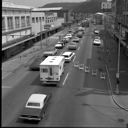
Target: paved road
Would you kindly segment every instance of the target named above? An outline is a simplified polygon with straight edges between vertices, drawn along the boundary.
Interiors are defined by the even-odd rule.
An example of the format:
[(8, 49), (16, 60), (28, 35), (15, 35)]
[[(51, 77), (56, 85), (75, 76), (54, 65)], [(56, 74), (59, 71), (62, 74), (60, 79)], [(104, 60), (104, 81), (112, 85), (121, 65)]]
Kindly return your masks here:
[[(97, 48), (92, 45), (92, 36), (91, 38), (93, 28), (91, 27), (86, 29), (86, 33), (85, 35), (79, 44), (79, 47), (76, 52), (75, 58), (69, 63), (65, 64), (65, 71), (59, 84), (59, 87), (45, 86), (40, 85), (39, 78), (39, 72), (25, 71), (27, 70), (23, 69), (17, 74), (13, 76), (7, 81), (3, 84), (8, 85), (11, 83), (12, 87), (9, 92), (2, 100), (2, 126), (17, 126), (24, 127), (31, 126), (29, 127), (42, 126), (97, 126), (106, 127), (104, 126), (113, 127), (111, 126), (118, 127), (122, 127), (122, 128), (126, 126), (126, 122), (128, 122), (128, 115), (125, 111), (121, 110), (114, 104), (110, 95), (110, 89), (108, 85), (108, 81), (107, 77), (105, 80), (100, 79), (100, 72), (103, 71), (106, 73), (105, 64), (98, 58), (101, 57), (101, 59), (104, 55), (98, 53), (102, 51), (102, 48)], [(31, 123), (18, 120), (18, 117), (22, 109), (30, 94), (35, 92), (44, 93), (52, 93), (52, 97), (50, 101), (47, 109), (45, 118), (38, 124)], [(75, 62), (79, 62), (80, 64), (89, 65), (92, 69), (98, 69), (98, 72), (96, 76), (92, 76), (92, 72), (86, 73), (82, 70), (73, 66)]]

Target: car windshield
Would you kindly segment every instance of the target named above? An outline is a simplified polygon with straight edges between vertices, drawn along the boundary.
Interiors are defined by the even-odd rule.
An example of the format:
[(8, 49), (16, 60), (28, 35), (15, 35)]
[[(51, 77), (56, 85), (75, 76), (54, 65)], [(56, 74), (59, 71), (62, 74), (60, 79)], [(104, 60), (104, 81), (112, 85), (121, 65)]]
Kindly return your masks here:
[(98, 39), (96, 39), (94, 40), (100, 42), (100, 40)]

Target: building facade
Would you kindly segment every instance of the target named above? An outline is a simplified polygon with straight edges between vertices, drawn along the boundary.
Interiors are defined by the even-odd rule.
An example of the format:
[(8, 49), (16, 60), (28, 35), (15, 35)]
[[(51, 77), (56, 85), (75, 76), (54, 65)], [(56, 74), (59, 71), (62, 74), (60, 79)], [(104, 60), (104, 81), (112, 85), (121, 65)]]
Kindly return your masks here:
[(15, 41), (19, 39), (26, 38), (27, 38), (27, 36), (31, 35), (31, 8), (26, 6), (20, 5), (16, 5), (12, 3), (8, 2), (2, 2), (2, 45), (4, 45), (13, 41)]
[(39, 32), (44, 31), (45, 19), (45, 13), (37, 8), (33, 8), (32, 10), (31, 19), (32, 25), (31, 23), (32, 27), (32, 32), (34, 35), (38, 35), (38, 33), (41, 33)]
[(63, 24), (61, 23), (64, 23), (64, 17), (58, 17), (58, 13), (57, 12), (63, 9), (61, 8), (63, 7), (59, 7), (55, 8), (33, 8), (32, 11), (32, 15), (31, 13), (32, 17), (32, 33), (36, 35), (42, 31), (53, 29), (57, 27), (59, 27)]
[(114, 23), (114, 34), (117, 40), (118, 42), (120, 37), (121, 40), (121, 43), (127, 50), (128, 46), (128, 0), (113, 0), (112, 3), (112, 11)]

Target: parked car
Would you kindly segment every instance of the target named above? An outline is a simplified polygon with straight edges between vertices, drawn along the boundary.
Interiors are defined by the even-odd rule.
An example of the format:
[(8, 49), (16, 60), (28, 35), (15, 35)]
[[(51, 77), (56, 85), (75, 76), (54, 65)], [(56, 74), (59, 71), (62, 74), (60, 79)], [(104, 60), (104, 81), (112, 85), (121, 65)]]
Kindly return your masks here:
[(77, 44), (75, 42), (71, 42), (68, 46), (68, 49), (71, 50), (76, 50), (77, 48)]
[(52, 56), (57, 54), (57, 49), (50, 51), (45, 51), (43, 54), (44, 57)]
[(66, 34), (66, 37), (69, 37), (71, 39), (72, 38), (72, 34), (70, 33)]
[(95, 34), (99, 35), (100, 31), (96, 29), (94, 30), (94, 34)]
[(62, 41), (64, 44), (68, 43), (69, 41), (69, 39), (63, 38)]
[(49, 98), (50, 100), (51, 95), (41, 94), (31, 94), (31, 95), (28, 100), (24, 108), (23, 107), (23, 111), (21, 113), (19, 118), (25, 120), (30, 120), (39, 121), (45, 116), (45, 112), (48, 104)]
[(100, 40), (101, 39), (100, 36), (95, 36), (94, 39), (99, 39)]
[(63, 44), (57, 44), (56, 43), (55, 48), (60, 49), (64, 48), (63, 47)]
[(100, 46), (101, 44), (101, 40), (99, 39), (94, 39), (93, 44), (93, 45)]
[(42, 56), (43, 57), (38, 56), (38, 58), (37, 56), (29, 66), (29, 70), (35, 71), (39, 71), (39, 66), (41, 62), (46, 58)]
[(72, 39), (72, 42), (77, 42), (77, 43), (81, 40), (77, 37), (76, 37)]
[(43, 54), (43, 56), (37, 56), (29, 66), (29, 69), (33, 71), (39, 71), (40, 64), (46, 57), (56, 55), (57, 53), (57, 49), (50, 51), (45, 51)]
[(62, 44), (64, 47), (65, 43), (62, 41), (58, 41), (57, 44)]
[(65, 52), (61, 55), (64, 56), (65, 60), (65, 62), (70, 62), (73, 58), (75, 54), (75, 53), (69, 51)]
[(77, 37), (82, 38), (83, 34), (82, 30), (81, 32), (80, 30), (77, 34)]

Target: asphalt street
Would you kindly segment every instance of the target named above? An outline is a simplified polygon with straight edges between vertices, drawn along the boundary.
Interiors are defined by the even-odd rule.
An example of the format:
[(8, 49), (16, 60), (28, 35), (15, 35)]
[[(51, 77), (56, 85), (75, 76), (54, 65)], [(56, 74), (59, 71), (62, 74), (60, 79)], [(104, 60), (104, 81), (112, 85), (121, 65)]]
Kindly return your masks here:
[[(110, 94), (111, 89), (108, 85), (109, 81), (107, 76), (106, 65), (104, 58), (106, 55), (103, 51), (103, 47), (97, 47), (93, 46), (93, 32), (94, 26), (90, 26), (92, 27), (87, 28), (84, 36), (78, 44), (78, 48), (75, 52), (75, 57), (70, 63), (66, 63), (64, 68), (64, 73), (62, 76), (61, 80), (57, 86), (44, 86), (40, 84), (39, 77), (39, 72), (29, 71), (27, 66), (23, 68), (17, 73), (3, 80), (2, 86), (6, 86), (10, 87), (6, 93), (6, 95), (2, 95), (2, 126), (32, 127), (49, 126), (55, 126), (53, 127), (60, 126), (85, 126), (90, 127), (88, 126), (99, 127), (120, 127), (125, 128), (128, 121), (128, 113), (115, 105)], [(32, 93), (40, 93), (53, 94), (48, 105), (44, 119), (37, 124), (31, 122), (27, 122), (19, 120), (18, 118), (28, 98)], [(85, 72), (84, 69), (79, 69), (79, 67), (74, 67), (75, 62), (79, 62), (79, 64), (83, 64), (90, 67), (90, 72), (88, 73)], [(105, 80), (100, 77), (101, 73), (105, 73)], [(66, 47), (57, 53), (60, 54), (68, 48)], [(93, 75), (93, 71), (97, 70), (97, 74)]]

